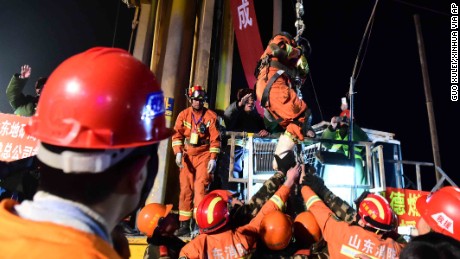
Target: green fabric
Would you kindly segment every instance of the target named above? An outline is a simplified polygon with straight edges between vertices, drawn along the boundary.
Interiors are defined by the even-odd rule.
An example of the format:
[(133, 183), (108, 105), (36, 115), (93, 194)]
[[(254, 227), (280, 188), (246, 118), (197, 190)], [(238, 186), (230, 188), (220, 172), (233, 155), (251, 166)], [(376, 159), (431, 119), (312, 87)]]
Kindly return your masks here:
[(29, 95), (24, 95), (23, 90), (28, 80), (29, 79), (23, 79), (19, 78), (19, 74), (15, 74), (11, 79), (9, 84), (6, 90), (6, 95), (10, 104), (14, 111), (14, 114), (24, 116), (31, 116), (35, 113), (36, 103), (37, 98), (33, 96)]
[[(355, 164), (356, 184), (361, 185), (366, 184), (366, 176), (363, 164), (363, 158), (365, 154), (363, 154), (364, 148), (354, 146), (355, 154)], [(345, 141), (348, 140), (348, 127), (340, 127), (335, 130), (331, 129), (329, 126), (323, 133), (321, 137), (323, 139), (341, 140)], [(353, 126), (353, 141), (369, 141), (369, 138), (365, 132), (355, 123)], [(329, 149), (334, 149), (348, 156), (349, 148), (348, 150), (348, 145), (341, 144), (323, 143), (324, 146)]]

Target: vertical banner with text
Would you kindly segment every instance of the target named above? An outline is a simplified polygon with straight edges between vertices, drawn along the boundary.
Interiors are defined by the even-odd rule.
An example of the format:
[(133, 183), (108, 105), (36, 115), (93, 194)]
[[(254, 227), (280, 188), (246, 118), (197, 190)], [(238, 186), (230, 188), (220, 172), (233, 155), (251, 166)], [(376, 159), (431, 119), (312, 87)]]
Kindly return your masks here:
[(256, 15), (254, 7), (253, 0), (231, 0), (231, 10), (234, 29), (238, 46), (239, 52), (248, 86), (252, 89), (254, 87), (256, 80), (254, 73), (257, 63), (264, 51), (259, 32)]
[(399, 221), (399, 226), (415, 226), (418, 220), (421, 216), (416, 207), (416, 202), (419, 197), (429, 194), (429, 192), (415, 190), (386, 187), (385, 197), (389, 202), (391, 207), (398, 217)]
[(30, 118), (24, 117), (12, 114), (8, 114), (0, 113), (0, 161), (12, 161), (21, 159), (36, 155), (38, 142), (36, 138), (33, 137), (26, 134), (24, 128)]
[[(234, 29), (238, 47), (239, 53), (243, 68), (246, 80), (248, 84), (249, 88), (253, 89), (256, 83), (256, 79), (254, 73), (257, 63), (264, 51), (259, 31), (253, 0), (231, 0), (231, 11)], [(263, 115), (263, 111), (260, 105), (255, 105), (259, 113)]]

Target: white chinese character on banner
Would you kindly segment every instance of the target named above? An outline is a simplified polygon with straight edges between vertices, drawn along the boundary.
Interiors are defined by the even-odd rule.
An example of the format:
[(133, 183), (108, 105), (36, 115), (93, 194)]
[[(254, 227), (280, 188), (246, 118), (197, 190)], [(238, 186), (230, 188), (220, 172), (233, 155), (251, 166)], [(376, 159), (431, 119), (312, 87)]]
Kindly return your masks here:
[(10, 130), (9, 135), (14, 138), (17, 138), (19, 134), (19, 132), (21, 128), (21, 126), (19, 122), (13, 122), (10, 128)]
[(243, 25), (245, 29), (248, 25), (252, 26), (252, 19), (253, 18), (249, 17), (249, 10), (248, 5), (249, 7), (249, 2), (246, 0), (242, 0), (242, 4), (239, 6), (238, 7), (237, 12), (238, 10), (239, 24), (239, 29), (242, 30), (242, 27)]
[(17, 160), (21, 158), (22, 150), (22, 146), (20, 145), (18, 145), (14, 147), (12, 151), (12, 155), (11, 156), (13, 160)]
[(22, 157), (20, 158), (24, 158), (32, 156), (33, 148), (34, 147), (29, 146), (25, 146), (22, 151)]
[(1, 154), (1, 158), (5, 160), (9, 159), (11, 156), (12, 145), (13, 145), (12, 143), (8, 142), (5, 146), (2, 153)]
[(0, 130), (0, 136), (4, 136), (9, 134), (9, 128), (11, 124), (8, 120), (4, 121), (3, 120)]
[(25, 124), (21, 124), (21, 128), (20, 126), (18, 137), (22, 139), (23, 139), (25, 135), (25, 131), (24, 128)]

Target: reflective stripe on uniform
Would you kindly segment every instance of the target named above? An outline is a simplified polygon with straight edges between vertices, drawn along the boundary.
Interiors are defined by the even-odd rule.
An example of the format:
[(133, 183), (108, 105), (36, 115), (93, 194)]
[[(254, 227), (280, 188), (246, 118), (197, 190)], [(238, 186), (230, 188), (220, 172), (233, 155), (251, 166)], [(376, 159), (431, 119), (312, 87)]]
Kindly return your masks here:
[(180, 216), (189, 217), (191, 218), (192, 216), (192, 211), (187, 211), (179, 210), (179, 214)]
[[(340, 144), (334, 144), (331, 148), (330, 150), (335, 151), (339, 150), (343, 145), (343, 149), (346, 156), (348, 156), (348, 145)], [(364, 148), (354, 146), (355, 154), (355, 158), (363, 160), (362, 156), (359, 154), (362, 150)], [(337, 140), (347, 141), (348, 140), (348, 136), (345, 136), (345, 138), (341, 138), (339, 133), (337, 133)]]
[(341, 254), (347, 257), (352, 258), (357, 258), (354, 256), (362, 254), (372, 259), (378, 259), (378, 257), (372, 256), (362, 252), (362, 251), (357, 250), (351, 247), (346, 245), (342, 245), (340, 252), (340, 254)]
[(220, 148), (217, 148), (211, 147), (209, 151), (212, 153), (220, 153)]
[(172, 142), (172, 147), (176, 146), (180, 146), (184, 144), (183, 143), (182, 140), (176, 140)]
[(271, 201), (275, 203), (277, 207), (281, 210), (283, 210), (284, 206), (284, 201), (277, 195), (273, 195), (270, 199)]
[(306, 209), (309, 210), (309, 209), (315, 202), (320, 201), (322, 200), (317, 196), (315, 195), (311, 197), (305, 202)]
[(191, 123), (187, 122), (188, 121), (183, 121), (183, 125), (187, 128), (191, 129), (192, 127)]

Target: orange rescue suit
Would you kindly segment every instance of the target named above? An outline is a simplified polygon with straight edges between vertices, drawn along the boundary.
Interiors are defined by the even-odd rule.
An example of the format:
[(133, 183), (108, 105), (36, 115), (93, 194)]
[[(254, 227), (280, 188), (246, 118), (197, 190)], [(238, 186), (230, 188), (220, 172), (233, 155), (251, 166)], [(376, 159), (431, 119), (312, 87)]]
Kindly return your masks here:
[(363, 254), (373, 258), (389, 259), (398, 258), (403, 246), (403, 245), (390, 238), (382, 239), (380, 235), (367, 230), (360, 226), (353, 226), (335, 217), (333, 213), (313, 191), (307, 186), (303, 186), (301, 191), (308, 211), (312, 212), (322, 232), (323, 237), (327, 243), (330, 258), (355, 258), (355, 255)]
[[(195, 111), (191, 106), (179, 113), (174, 127), (175, 133), (172, 137), (172, 146), (174, 154), (183, 153), (182, 162), (183, 166), (180, 171), (179, 180), (180, 185), (179, 204), (179, 220), (184, 221), (192, 218), (192, 197), (193, 199), (193, 206), (196, 208), (205, 195), (206, 188), (209, 184), (209, 176), (207, 172), (207, 167), (208, 163), (211, 159), (215, 160), (220, 151), (220, 135), (217, 126), (217, 113), (203, 107), (201, 111)], [(190, 144), (190, 138), (193, 132), (198, 133), (198, 139), (197, 144)]]
[[(295, 90), (292, 86), (292, 78), (286, 73), (284, 73), (273, 82), (269, 93), (267, 102), (263, 107), (269, 111), (282, 127), (294, 137), (300, 140), (304, 140), (300, 124), (305, 121), (304, 115), (307, 108), (306, 102), (299, 98)], [(295, 47), (295, 42), (290, 41), (286, 36), (280, 35), (276, 35), (270, 42), (262, 56), (261, 60), (269, 58), (270, 62), (277, 61), (289, 69), (296, 70), (296, 63), (302, 54), (300, 49)], [(261, 101), (265, 89), (269, 80), (281, 69), (271, 64), (266, 64), (260, 68), (257, 78), (256, 89), (257, 100)], [(276, 54), (278, 49), (282, 50), (283, 58)]]
[(5, 199), (0, 204), (0, 258), (47, 258), (51, 259), (66, 258), (85, 259), (83, 258), (99, 259), (116, 259), (121, 258), (109, 243), (96, 235), (80, 231), (70, 227), (58, 225), (53, 223), (33, 221), (21, 218), (13, 213), (13, 206), (17, 204), (14, 200)]
[(179, 257), (182, 258), (208, 258), (212, 259), (216, 258), (241, 258), (249, 255), (255, 247), (254, 246), (258, 239), (260, 226), (260, 223), (265, 215), (275, 210), (281, 210), (289, 195), (290, 189), (289, 187), (282, 185), (278, 191), (264, 205), (261, 210), (248, 224), (235, 229), (231, 229), (213, 234), (200, 234), (184, 246), (181, 251)]

